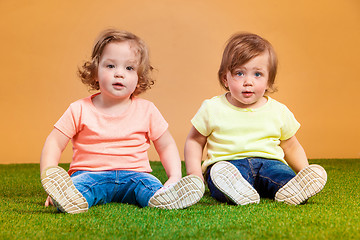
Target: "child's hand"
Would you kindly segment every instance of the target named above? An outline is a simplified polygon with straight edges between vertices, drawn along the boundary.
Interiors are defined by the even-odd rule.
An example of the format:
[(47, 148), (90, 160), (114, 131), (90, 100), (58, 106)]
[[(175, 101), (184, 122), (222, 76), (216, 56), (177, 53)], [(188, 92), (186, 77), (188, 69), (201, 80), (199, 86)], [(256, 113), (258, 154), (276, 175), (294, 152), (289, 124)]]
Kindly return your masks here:
[(51, 198), (49, 197), (51, 196), (48, 196), (45, 202), (45, 207), (47, 207), (51, 205), (54, 206), (54, 205)]
[(172, 186), (176, 184), (175, 183), (171, 183), (173, 184), (170, 184), (166, 186), (164, 186), (158, 190), (155, 194), (157, 194), (163, 192)]
[(170, 177), (165, 183), (163, 187), (159, 189), (156, 193), (160, 193), (164, 191), (177, 183), (181, 178), (182, 177)]
[(166, 188), (172, 185), (173, 185), (178, 182), (181, 178), (182, 177), (170, 177), (164, 184), (163, 188)]

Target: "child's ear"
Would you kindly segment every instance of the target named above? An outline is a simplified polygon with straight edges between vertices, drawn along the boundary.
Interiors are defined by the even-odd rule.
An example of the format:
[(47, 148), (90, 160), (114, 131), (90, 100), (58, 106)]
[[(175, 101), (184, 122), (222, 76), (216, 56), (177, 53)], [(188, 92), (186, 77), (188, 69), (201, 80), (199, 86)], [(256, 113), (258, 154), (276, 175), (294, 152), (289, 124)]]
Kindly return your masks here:
[(269, 81), (267, 84), (266, 91), (269, 91), (271, 88), (270, 83), (269, 85)]
[(227, 76), (225, 75), (223, 75), (222, 78), (222, 82), (224, 83), (225, 87), (229, 87), (228, 86)]

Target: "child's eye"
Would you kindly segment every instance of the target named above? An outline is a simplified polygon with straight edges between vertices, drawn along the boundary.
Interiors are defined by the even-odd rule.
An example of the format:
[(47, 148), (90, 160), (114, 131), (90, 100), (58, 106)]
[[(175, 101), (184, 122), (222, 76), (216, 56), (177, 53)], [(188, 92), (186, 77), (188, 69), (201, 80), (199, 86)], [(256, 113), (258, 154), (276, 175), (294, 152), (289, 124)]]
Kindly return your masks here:
[(237, 74), (235, 75), (240, 76), (244, 76), (244, 73), (240, 71), (239, 71), (235, 73)]
[(127, 66), (126, 69), (127, 70), (132, 71), (130, 70), (134, 70), (134, 67), (130, 66)]
[(107, 68), (115, 68), (115, 65), (111, 64), (106, 65)]
[(255, 77), (261, 77), (262, 75), (262, 73), (258, 72), (256, 72), (255, 75)]

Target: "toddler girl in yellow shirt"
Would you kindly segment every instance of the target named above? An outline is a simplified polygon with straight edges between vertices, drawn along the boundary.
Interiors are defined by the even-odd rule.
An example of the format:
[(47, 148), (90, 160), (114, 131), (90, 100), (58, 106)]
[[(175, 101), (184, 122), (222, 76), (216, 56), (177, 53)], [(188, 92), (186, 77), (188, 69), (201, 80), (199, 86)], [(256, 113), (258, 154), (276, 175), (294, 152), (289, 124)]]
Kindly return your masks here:
[[(286, 106), (266, 95), (267, 91), (272, 91), (277, 70), (277, 57), (271, 44), (266, 40), (257, 35), (248, 33), (239, 33), (230, 38), (224, 51), (222, 60), (218, 75), (221, 86), (228, 92), (223, 95), (204, 101), (201, 107), (191, 121), (193, 126), (188, 135), (185, 146), (185, 161), (188, 174), (197, 175), (205, 180), (213, 197), (219, 201), (242, 205), (253, 203), (259, 203), (260, 197), (271, 198), (277, 201), (295, 205), (303, 203), (323, 189), (327, 180), (327, 173), (320, 165), (309, 165), (305, 152), (295, 135), (300, 125)], [(207, 158), (201, 167), (203, 149), (207, 143)]]

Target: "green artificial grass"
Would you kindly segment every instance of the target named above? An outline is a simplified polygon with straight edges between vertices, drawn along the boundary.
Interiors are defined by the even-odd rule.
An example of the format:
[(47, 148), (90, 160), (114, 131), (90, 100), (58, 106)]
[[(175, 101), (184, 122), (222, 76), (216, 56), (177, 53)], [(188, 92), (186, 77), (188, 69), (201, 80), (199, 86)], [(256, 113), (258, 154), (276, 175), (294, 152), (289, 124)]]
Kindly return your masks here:
[[(360, 183), (359, 179), (360, 159), (323, 159), (309, 161), (322, 165), (328, 173), (328, 181), (323, 191), (309, 200), (306, 205), (291, 206), (268, 199), (262, 199), (259, 205), (236, 206), (219, 203), (212, 199), (207, 190), (199, 203), (187, 209), (179, 210), (165, 210), (149, 208), (141, 208), (132, 205), (112, 203), (93, 207), (86, 213), (76, 215), (57, 213), (54, 207), (47, 208), (43, 206), (46, 196), (40, 182), (38, 164), (26, 164), (0, 165), (0, 239), (168, 239), (318, 239), (360, 239), (359, 201), (360, 193)], [(166, 179), (166, 175), (160, 162), (152, 162), (153, 172), (163, 183)], [(68, 163), (60, 165), (68, 170)]]

